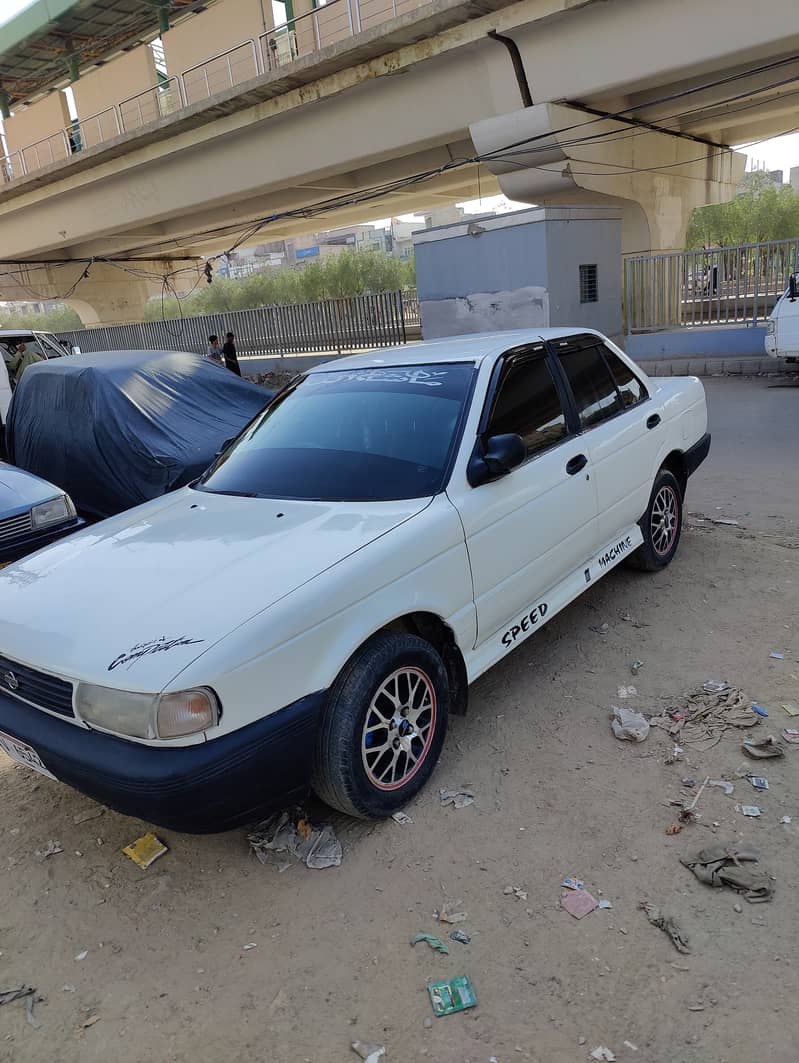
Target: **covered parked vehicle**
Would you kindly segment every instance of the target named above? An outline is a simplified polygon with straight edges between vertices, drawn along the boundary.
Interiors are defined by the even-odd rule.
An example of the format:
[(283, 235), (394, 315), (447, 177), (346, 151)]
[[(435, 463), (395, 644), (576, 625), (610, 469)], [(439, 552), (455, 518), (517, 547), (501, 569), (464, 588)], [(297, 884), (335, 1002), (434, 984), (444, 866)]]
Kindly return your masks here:
[(211, 463), (226, 441), (236, 436), (270, 399), (273, 394), (192, 353), (155, 351), (95, 352), (31, 365), (15, 391), (8, 416), (6, 442), (10, 460), (22, 468), (55, 481), (68, 490), (80, 511), (102, 517), (113, 515), (196, 479)]
[(0, 562), (6, 562), (20, 557), (81, 527), (85, 522), (77, 516), (72, 500), (59, 488), (38, 477), (0, 461)]
[[(302, 797), (310, 786), (332, 806), (359, 817), (387, 817), (415, 795), (433, 771), (445, 739), (449, 712), (465, 712), (468, 686), (625, 559), (652, 573), (667, 567), (679, 548), (685, 488), (710, 448), (704, 388), (695, 377), (649, 379), (620, 350), (595, 331), (555, 329), (467, 336), (341, 360), (314, 368), (275, 398), (195, 484), (89, 529), (0, 573), (0, 745), (14, 758), (119, 810), (181, 831), (221, 830)], [(20, 670), (47, 687), (42, 695), (23, 700), (4, 684), (4, 675)]]

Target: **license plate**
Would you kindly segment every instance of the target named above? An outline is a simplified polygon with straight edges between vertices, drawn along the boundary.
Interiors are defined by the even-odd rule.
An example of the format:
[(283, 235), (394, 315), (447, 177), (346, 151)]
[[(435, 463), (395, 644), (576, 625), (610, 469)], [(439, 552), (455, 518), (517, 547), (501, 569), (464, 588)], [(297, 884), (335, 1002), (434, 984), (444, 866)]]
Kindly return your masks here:
[(17, 763), (30, 768), (51, 779), (57, 779), (45, 766), (37, 752), (30, 746), (0, 731), (0, 749)]

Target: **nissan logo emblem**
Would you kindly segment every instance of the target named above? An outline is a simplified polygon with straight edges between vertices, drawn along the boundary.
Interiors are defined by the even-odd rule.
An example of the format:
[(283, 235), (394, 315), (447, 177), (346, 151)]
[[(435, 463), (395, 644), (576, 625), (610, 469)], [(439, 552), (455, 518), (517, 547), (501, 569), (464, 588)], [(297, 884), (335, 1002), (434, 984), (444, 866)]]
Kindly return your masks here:
[(4, 671), (0, 677), (4, 685), (10, 689), (16, 691), (19, 687), (19, 681), (15, 674), (11, 671)]

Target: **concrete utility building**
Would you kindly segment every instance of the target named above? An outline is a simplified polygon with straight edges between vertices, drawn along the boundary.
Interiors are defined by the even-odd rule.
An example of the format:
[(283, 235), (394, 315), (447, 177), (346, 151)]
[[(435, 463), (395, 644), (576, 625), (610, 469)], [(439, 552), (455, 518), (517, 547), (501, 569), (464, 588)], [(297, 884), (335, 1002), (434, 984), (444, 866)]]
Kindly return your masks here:
[(428, 229), (414, 234), (417, 280), (423, 338), (508, 329), (580, 324), (618, 339), (622, 331), (621, 294), (619, 262), (621, 247), (621, 210), (604, 207), (536, 208)]

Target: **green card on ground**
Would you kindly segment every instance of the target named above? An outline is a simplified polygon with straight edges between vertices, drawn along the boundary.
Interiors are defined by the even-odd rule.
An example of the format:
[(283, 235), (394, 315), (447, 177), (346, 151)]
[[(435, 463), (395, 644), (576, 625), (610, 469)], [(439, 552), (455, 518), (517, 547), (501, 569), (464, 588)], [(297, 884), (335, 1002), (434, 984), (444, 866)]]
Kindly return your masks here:
[(459, 976), (447, 981), (437, 981), (429, 984), (428, 988), (435, 1016), (442, 1016), (462, 1011), (475, 1006), (477, 1002), (476, 995), (468, 976)]

